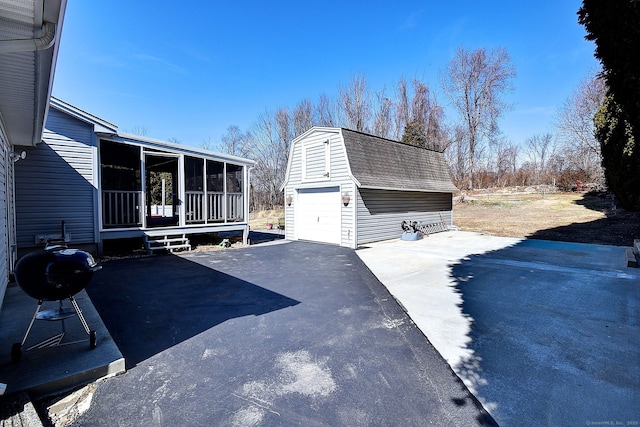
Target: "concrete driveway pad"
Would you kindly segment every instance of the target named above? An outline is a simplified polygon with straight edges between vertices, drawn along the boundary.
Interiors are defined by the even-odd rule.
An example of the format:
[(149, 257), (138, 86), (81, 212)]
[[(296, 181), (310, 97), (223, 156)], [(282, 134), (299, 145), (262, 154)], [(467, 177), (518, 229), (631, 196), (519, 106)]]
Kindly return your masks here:
[(373, 244), (356, 252), (372, 271), (407, 310), (413, 320), (500, 425), (638, 425), (640, 419), (640, 276), (637, 269), (626, 268), (625, 248), (621, 247), (490, 237), (468, 232), (449, 232), (432, 235), (420, 241), (397, 240)]
[(86, 290), (128, 363), (128, 373), (98, 383), (89, 408), (75, 421), (75, 425), (89, 426), (190, 425), (267, 426), (271, 425), (350, 426), (387, 425), (419, 426), (430, 425), (496, 425), (486, 412), (388, 292), (351, 249), (300, 242), (279, 245), (106, 262)]

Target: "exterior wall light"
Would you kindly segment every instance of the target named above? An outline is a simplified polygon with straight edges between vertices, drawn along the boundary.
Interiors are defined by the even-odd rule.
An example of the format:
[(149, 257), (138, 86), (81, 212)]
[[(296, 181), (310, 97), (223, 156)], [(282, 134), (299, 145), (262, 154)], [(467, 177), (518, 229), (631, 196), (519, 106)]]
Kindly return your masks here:
[(293, 199), (291, 195), (288, 195), (286, 198), (286, 202), (287, 206), (291, 206), (292, 202)]
[(9, 157), (15, 162), (16, 162), (22, 159), (25, 159), (27, 155), (26, 151), (17, 152), (13, 151), (12, 151), (10, 152), (9, 153)]
[(342, 194), (342, 202), (346, 208), (350, 202), (350, 196), (348, 192)]

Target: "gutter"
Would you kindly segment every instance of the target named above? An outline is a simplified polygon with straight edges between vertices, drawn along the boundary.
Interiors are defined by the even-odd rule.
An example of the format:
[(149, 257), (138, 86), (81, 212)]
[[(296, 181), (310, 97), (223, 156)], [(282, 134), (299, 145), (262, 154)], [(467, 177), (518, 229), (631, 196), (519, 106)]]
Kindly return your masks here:
[(42, 31), (43, 35), (40, 37), (29, 39), (20, 39), (0, 40), (0, 53), (25, 52), (33, 52), (48, 49), (53, 46), (55, 42), (56, 28), (55, 24), (49, 22), (45, 22), (42, 27)]

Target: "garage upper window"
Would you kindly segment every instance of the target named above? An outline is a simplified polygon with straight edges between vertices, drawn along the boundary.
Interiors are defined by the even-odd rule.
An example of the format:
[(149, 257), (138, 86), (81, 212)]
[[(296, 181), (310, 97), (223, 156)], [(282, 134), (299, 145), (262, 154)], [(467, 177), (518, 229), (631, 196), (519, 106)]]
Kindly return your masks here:
[(302, 155), (303, 159), (302, 164), (302, 173), (303, 181), (307, 182), (312, 181), (325, 181), (330, 179), (330, 144), (328, 139), (324, 141), (305, 144), (302, 148)]

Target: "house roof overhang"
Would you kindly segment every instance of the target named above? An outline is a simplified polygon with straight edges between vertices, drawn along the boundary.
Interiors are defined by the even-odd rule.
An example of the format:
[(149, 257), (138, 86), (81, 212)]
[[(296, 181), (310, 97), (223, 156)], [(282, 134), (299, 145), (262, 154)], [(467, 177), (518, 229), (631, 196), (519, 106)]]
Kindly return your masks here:
[(93, 126), (94, 132), (99, 133), (117, 134), (118, 130), (117, 126), (99, 117), (85, 111), (66, 102), (51, 96), (50, 106), (77, 119)]
[(48, 111), (66, 4), (66, 0), (14, 0), (10, 1), (0, 0), (0, 94), (0, 124), (4, 129), (10, 144), (14, 145), (33, 146), (41, 141), (43, 129)]

